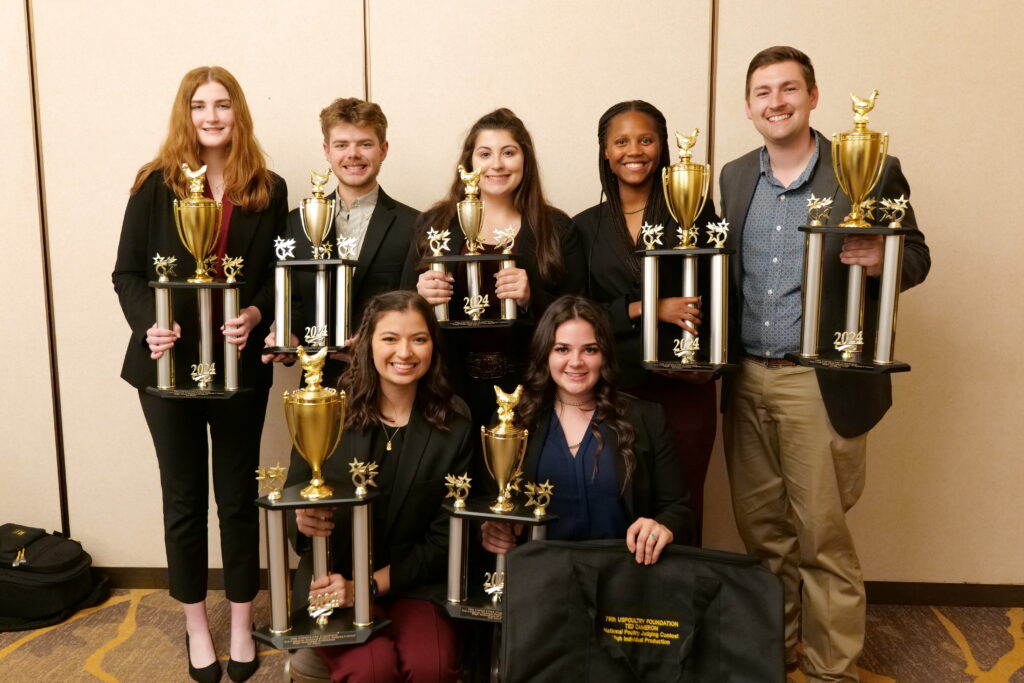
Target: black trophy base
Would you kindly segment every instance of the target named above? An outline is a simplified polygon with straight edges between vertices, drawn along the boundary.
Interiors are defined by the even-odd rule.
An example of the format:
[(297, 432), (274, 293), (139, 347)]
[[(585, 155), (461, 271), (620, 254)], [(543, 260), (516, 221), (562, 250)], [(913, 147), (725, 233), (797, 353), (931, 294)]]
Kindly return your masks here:
[(465, 507), (456, 508), (453, 503), (445, 502), (442, 507), (454, 516), (460, 518), (522, 524), (529, 526), (545, 525), (558, 519), (557, 515), (549, 512), (539, 517), (533, 513), (534, 508), (515, 503), (513, 509), (507, 512), (492, 512), (489, 507), (496, 502), (496, 498), (491, 498), (478, 498), (465, 501)]
[(872, 374), (888, 374), (910, 371), (911, 367), (908, 363), (897, 361), (887, 364), (877, 364), (871, 361), (855, 360), (843, 360), (838, 352), (830, 353), (821, 353), (816, 357), (810, 358), (794, 353), (785, 354), (785, 358), (802, 366), (818, 369), (836, 370)]
[(700, 361), (696, 361), (692, 363), (683, 363), (675, 361), (645, 361), (640, 364), (647, 370), (682, 371), (687, 371), (703, 373), (727, 373), (736, 370), (738, 364), (728, 363), (713, 363)]
[(389, 625), (391, 620), (385, 619), (375, 621), (371, 626), (358, 627), (353, 624), (353, 608), (334, 610), (325, 626), (321, 627), (304, 609), (292, 613), (292, 627), (289, 631), (279, 634), (271, 633), (269, 625), (253, 631), (253, 637), (257, 640), (280, 650), (286, 650), (337, 645), (357, 645), (366, 642), (374, 632)]
[(444, 607), (448, 614), (452, 618), (487, 622), (492, 623), (501, 623), (503, 619), (503, 609), (500, 601), (496, 603), (491, 598), (480, 586), (469, 591), (470, 595), (464, 600), (460, 602), (446, 602)]
[(459, 320), (439, 321), (440, 328), (445, 329), (471, 329), (494, 328), (508, 328), (514, 326), (518, 321), (514, 319), (512, 320), (490, 319), (477, 321), (471, 320)]
[(207, 389), (191, 388), (180, 388), (162, 389), (155, 387), (146, 387), (146, 393), (152, 395), (163, 398), (178, 400), (193, 399), (229, 399), (241, 393), (251, 392), (251, 388), (241, 388), (233, 390), (228, 390), (216, 387), (212, 387)]
[[(297, 354), (299, 346), (274, 346), (270, 347), (265, 347), (261, 352), (265, 354)], [(350, 347), (346, 346), (327, 345), (327, 349), (328, 353), (334, 353), (347, 351)], [(305, 347), (307, 353), (311, 354), (318, 352), (325, 347), (317, 346)]]
[(283, 489), (279, 498), (272, 500), (269, 495), (262, 496), (256, 500), (256, 505), (269, 510), (288, 510), (300, 508), (312, 508), (362, 505), (373, 501), (381, 493), (375, 488), (369, 488), (364, 496), (355, 495), (355, 487), (351, 481), (325, 481), (325, 485), (332, 487), (335, 492), (331, 496), (314, 500), (309, 500), (302, 497), (301, 491), (310, 484), (307, 482), (299, 483)]

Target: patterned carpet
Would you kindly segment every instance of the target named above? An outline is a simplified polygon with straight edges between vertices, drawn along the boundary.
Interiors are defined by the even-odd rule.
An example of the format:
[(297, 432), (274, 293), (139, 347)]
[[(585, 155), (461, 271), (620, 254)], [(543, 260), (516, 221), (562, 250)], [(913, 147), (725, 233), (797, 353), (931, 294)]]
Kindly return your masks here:
[[(16, 683), (97, 681), (135, 683), (188, 681), (184, 652), (182, 614), (177, 604), (163, 590), (116, 590), (106, 603), (79, 613), (62, 625), (29, 632), (0, 633), (0, 683)], [(1024, 609), (871, 605), (869, 609), (865, 652), (861, 662), (861, 680), (867, 683), (922, 683), (999, 682), (1024, 683)], [(212, 592), (208, 605), (215, 642), (226, 648), (229, 620), (228, 606), (221, 592)], [(260, 650), (261, 667), (252, 682), (283, 681), (284, 651)], [(256, 602), (257, 614), (267, 615), (266, 593), (261, 593)], [(802, 683), (805, 679), (798, 673), (790, 679)]]

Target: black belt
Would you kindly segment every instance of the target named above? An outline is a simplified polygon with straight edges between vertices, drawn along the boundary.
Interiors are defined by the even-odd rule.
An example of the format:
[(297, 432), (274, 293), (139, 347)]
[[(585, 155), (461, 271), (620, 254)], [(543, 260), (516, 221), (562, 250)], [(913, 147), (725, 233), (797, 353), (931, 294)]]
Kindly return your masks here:
[(799, 364), (783, 358), (768, 358), (748, 353), (744, 354), (745, 359), (751, 360), (767, 368), (790, 367), (798, 366)]

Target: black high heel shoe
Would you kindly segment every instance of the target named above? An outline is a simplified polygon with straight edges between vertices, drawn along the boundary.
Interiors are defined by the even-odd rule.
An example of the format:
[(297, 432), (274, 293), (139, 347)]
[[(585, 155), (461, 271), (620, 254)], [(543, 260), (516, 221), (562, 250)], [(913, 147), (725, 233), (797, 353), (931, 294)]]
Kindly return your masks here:
[(186, 658), (188, 662), (189, 674), (192, 679), (198, 683), (218, 683), (221, 677), (222, 673), (219, 662), (217, 660), (206, 666), (198, 669), (193, 666), (190, 656), (189, 637), (186, 632)]
[(227, 665), (227, 672), (230, 679), (236, 683), (241, 683), (247, 680), (256, 672), (259, 667), (258, 650), (258, 644), (253, 638), (254, 644), (254, 655), (253, 659), (247, 662), (239, 662), (230, 658)]

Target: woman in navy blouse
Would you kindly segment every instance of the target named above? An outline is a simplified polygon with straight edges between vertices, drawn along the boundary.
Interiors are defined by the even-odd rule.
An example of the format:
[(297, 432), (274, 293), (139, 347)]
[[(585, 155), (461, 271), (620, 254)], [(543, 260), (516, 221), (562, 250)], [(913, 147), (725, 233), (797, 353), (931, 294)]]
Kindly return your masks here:
[[(667, 544), (689, 542), (695, 523), (688, 492), (682, 488), (679, 459), (661, 407), (618, 392), (615, 383), (616, 363), (614, 341), (603, 310), (587, 298), (565, 295), (552, 303), (541, 318), (534, 334), (517, 422), (531, 431), (523, 467), (525, 480), (550, 482), (555, 486), (549, 510), (559, 518), (548, 526), (548, 538), (567, 540), (623, 538), (639, 564), (653, 564)], [(482, 527), (484, 549), (501, 554), (514, 547), (521, 529), (508, 524), (487, 522)]]

